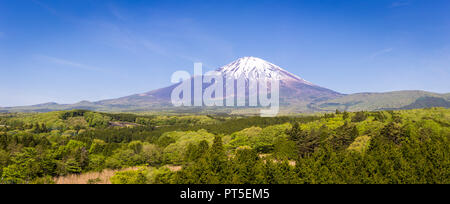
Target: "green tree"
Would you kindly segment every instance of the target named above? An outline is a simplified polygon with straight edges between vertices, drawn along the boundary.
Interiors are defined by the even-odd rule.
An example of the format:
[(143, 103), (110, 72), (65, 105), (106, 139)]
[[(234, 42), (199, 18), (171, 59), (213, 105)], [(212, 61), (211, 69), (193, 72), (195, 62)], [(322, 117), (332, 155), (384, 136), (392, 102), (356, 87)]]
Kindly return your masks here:
[(406, 136), (404, 130), (403, 132), (402, 127), (400, 123), (394, 122), (390, 122), (381, 130), (380, 134), (386, 138), (387, 140), (391, 141), (396, 144), (400, 144), (403, 138)]
[(302, 130), (297, 123), (293, 125), (293, 127), (286, 133), (288, 134), (290, 139), (296, 143), (297, 148), (299, 156), (302, 157), (310, 153), (314, 152), (314, 151), (320, 144), (320, 134), (308, 134), (308, 132)]
[(330, 141), (333, 147), (338, 150), (342, 150), (347, 148), (358, 136), (359, 135), (357, 127), (346, 122), (345, 123), (345, 124), (337, 129), (335, 135), (332, 137)]
[(233, 175), (232, 183), (237, 184), (252, 184), (263, 183), (263, 173), (262, 169), (263, 163), (260, 159), (256, 151), (250, 148), (241, 148), (236, 151), (236, 155), (232, 162), (232, 166), (234, 174)]
[(27, 183), (31, 182), (35, 178), (36, 178), (42, 175), (42, 169), (37, 158), (37, 152), (35, 148), (27, 147), (22, 150), (22, 152), (16, 153), (11, 159), (12, 164), (8, 166), (3, 169), (3, 178), (5, 183)]
[(351, 122), (361, 122), (367, 119), (367, 115), (364, 111), (360, 111), (358, 112), (352, 117)]
[(110, 179), (111, 183), (114, 184), (146, 184), (148, 181), (148, 177), (147, 179), (145, 169), (141, 168), (142, 169), (125, 171), (118, 172), (113, 176)]

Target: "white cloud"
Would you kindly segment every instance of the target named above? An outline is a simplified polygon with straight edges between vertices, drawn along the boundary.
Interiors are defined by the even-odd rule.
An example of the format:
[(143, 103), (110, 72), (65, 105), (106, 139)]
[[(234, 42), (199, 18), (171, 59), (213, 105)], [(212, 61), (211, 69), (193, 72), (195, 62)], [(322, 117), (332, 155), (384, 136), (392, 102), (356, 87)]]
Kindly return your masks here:
[(53, 57), (41, 55), (36, 55), (36, 58), (40, 60), (55, 64), (62, 65), (66, 67), (76, 68), (89, 71), (104, 71), (103, 69), (93, 66), (83, 64), (67, 60)]
[(111, 4), (109, 5), (108, 6), (109, 10), (113, 16), (119, 20), (124, 21), (127, 19), (123, 13), (122, 15), (122, 11), (119, 10), (115, 5)]
[(393, 48), (387, 48), (376, 52), (369, 56), (371, 57), (368, 58), (373, 59), (374, 59), (379, 56), (382, 55), (389, 53), (393, 51)]
[(56, 10), (48, 6), (48, 5), (37, 0), (32, 0), (32, 2), (43, 8), (49, 12), (55, 15), (57, 15), (57, 14)]
[(127, 50), (136, 53), (142, 53), (180, 59), (193, 62), (202, 61), (206, 67), (209, 62), (205, 62), (202, 56), (206, 56), (212, 52), (217, 53), (217, 56), (226, 56), (233, 57), (233, 47), (231, 43), (210, 33), (208, 29), (197, 23), (194, 19), (184, 18), (166, 18), (154, 17), (138, 30), (129, 26), (133, 22), (128, 23), (129, 18), (126, 11), (119, 11), (110, 6), (112, 15), (116, 16), (118, 20), (125, 20), (126, 23), (121, 23), (117, 24), (109, 22), (99, 21), (94, 21), (89, 25), (94, 25), (99, 33), (99, 42), (104, 43), (108, 46)]
[(397, 2), (393, 2), (389, 7), (390, 8), (395, 8), (409, 6), (410, 4), (410, 2), (408, 1), (395, 1)]

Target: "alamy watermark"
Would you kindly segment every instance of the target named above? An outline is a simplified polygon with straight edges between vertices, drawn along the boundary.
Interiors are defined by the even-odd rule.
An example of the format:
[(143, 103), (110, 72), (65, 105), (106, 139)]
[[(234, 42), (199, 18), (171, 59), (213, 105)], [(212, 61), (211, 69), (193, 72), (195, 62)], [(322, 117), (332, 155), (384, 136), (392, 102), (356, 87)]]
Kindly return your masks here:
[[(252, 72), (243, 73), (239, 76), (234, 75), (230, 76), (217, 71), (213, 71), (203, 74), (202, 63), (194, 63), (194, 75), (192, 76), (186, 71), (178, 71), (173, 74), (171, 78), (171, 83), (179, 83), (179, 85), (172, 90), (171, 97), (172, 104), (177, 107), (184, 106), (194, 106), (198, 107), (205, 106), (210, 107), (214, 106), (239, 107), (261, 107), (260, 114), (263, 117), (275, 117), (279, 111), (279, 93), (280, 81), (278, 73), (269, 77), (259, 75)], [(253, 74), (258, 76), (248, 76)]]

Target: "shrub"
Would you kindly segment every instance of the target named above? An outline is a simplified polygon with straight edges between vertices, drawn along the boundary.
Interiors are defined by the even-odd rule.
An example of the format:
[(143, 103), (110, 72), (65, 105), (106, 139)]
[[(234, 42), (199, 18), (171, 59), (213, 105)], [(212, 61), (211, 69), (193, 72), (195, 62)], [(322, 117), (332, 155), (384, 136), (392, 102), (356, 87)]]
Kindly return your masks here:
[(365, 112), (361, 111), (359, 112), (358, 112), (352, 117), (351, 121), (354, 122), (361, 122), (367, 119), (367, 114)]
[(131, 170), (127, 171), (117, 172), (114, 176), (110, 178), (111, 183), (114, 184), (146, 184), (148, 180), (146, 176), (146, 173), (144, 168), (141, 168), (137, 170)]
[(368, 148), (370, 144), (370, 137), (366, 135), (362, 136), (360, 136), (356, 138), (354, 142), (348, 147), (348, 150), (360, 152), (365, 152)]

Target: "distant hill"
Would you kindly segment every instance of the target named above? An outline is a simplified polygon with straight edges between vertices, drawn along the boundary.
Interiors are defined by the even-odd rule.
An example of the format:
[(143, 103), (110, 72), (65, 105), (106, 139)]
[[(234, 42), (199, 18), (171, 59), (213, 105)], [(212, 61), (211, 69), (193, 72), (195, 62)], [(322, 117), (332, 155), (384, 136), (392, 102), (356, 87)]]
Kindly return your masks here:
[[(418, 108), (441, 107), (450, 108), (450, 101), (449, 94), (442, 94), (420, 91), (396, 91), (398, 92), (376, 93), (362, 93), (347, 95), (334, 99), (314, 102), (298, 101), (292, 101), (281, 105), (280, 114), (323, 112), (335, 111), (337, 109), (343, 111), (356, 111), (365, 110), (369, 111), (378, 110), (420, 109)], [(0, 112), (48, 112), (58, 110), (65, 110), (82, 109), (109, 112), (157, 112), (169, 114), (215, 114), (219, 113), (238, 114), (257, 114), (259, 109), (245, 107), (237, 108), (217, 107), (219, 108), (210, 107), (206, 108), (194, 107), (187, 107), (175, 108), (168, 105), (139, 105), (101, 104), (94, 102), (82, 102), (74, 104), (60, 104), (52, 103), (40, 104), (32, 106), (15, 107), (7, 108), (0, 108)]]
[(318, 110), (329, 111), (336, 110), (336, 109), (349, 111), (372, 110), (407, 109), (437, 107), (443, 107), (450, 108), (450, 94), (440, 94), (422, 91), (394, 91), (396, 92), (376, 93), (360, 93), (348, 95), (338, 98), (310, 104), (310, 107)]

